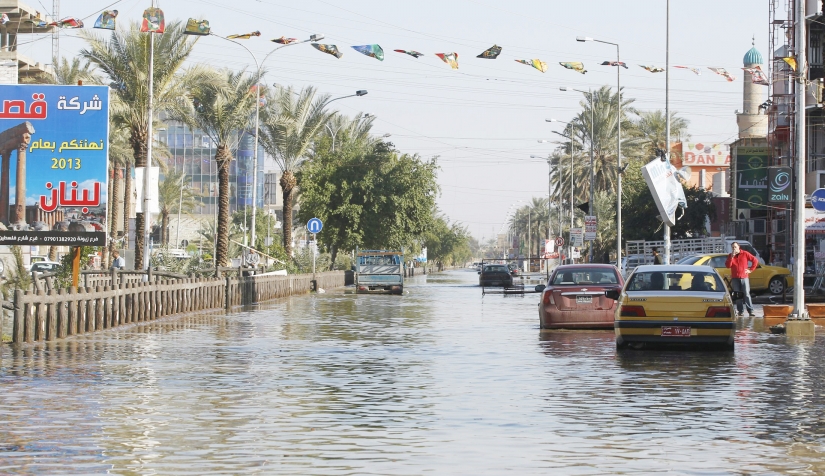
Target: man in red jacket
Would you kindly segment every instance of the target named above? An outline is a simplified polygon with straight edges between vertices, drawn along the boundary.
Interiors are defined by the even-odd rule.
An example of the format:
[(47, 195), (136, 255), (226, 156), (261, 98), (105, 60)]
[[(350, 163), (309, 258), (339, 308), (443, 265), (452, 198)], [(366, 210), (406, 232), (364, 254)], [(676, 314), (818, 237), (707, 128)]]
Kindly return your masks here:
[(737, 311), (737, 316), (743, 316), (743, 301), (744, 299), (744, 306), (748, 311), (750, 317), (755, 316), (752, 301), (750, 295), (749, 274), (758, 267), (758, 259), (750, 253), (741, 249), (737, 241), (731, 244), (732, 251), (727, 258), (725, 266), (731, 269), (731, 283), (733, 291), (739, 291), (744, 294), (744, 298), (736, 301)]

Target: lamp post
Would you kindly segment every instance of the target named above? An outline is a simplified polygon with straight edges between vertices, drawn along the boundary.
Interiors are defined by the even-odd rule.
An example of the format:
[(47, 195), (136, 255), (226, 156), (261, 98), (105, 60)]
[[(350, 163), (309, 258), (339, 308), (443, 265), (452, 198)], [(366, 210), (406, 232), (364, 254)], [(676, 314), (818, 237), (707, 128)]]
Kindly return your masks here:
[[(595, 210), (594, 187), (595, 180), (594, 163), (594, 102), (592, 90), (585, 91), (573, 88), (569, 90), (580, 92), (588, 95), (590, 102), (590, 184), (589, 207), (590, 215), (595, 216), (596, 214)], [(589, 262), (593, 263), (593, 243), (591, 242), (589, 253)], [(560, 87), (560, 91), (568, 91), (568, 87)]]
[[(537, 159), (546, 159), (549, 167), (548, 176), (548, 230), (547, 239), (550, 240), (552, 239), (551, 228), (552, 230), (551, 217), (551, 210), (552, 188), (552, 170), (550, 160), (544, 157), (535, 155), (530, 155), (530, 158)], [(549, 257), (545, 262), (545, 266), (547, 270), (549, 279)], [(539, 139), (538, 142), (543, 143), (549, 142), (547, 140)]]
[[(617, 254), (616, 259), (617, 267), (621, 267), (621, 230), (622, 232), (621, 217), (622, 185), (621, 148), (621, 129), (622, 109), (620, 79), (621, 66), (617, 64), (617, 109), (618, 113), (617, 120), (617, 212)], [(587, 37), (577, 37), (576, 40), (580, 42), (587, 42), (592, 41), (612, 45), (616, 47), (617, 55), (617, 63), (620, 63), (620, 46), (616, 43), (610, 42)]]
[(254, 53), (244, 45), (236, 41), (213, 34), (211, 35), (231, 42), (237, 44), (247, 50), (252, 57), (256, 65), (255, 110), (255, 134), (253, 154), (252, 204), (252, 217), (251, 221), (252, 247), (255, 248), (256, 232), (257, 190), (258, 156), (260, 99), (261, 85), (260, 78), (262, 74), (262, 68), (266, 60), (277, 51), (283, 48), (309, 42), (319, 41), (324, 38), (324, 34), (313, 34), (308, 39), (279, 46), (267, 53), (263, 60), (259, 63)]
[[(368, 94), (368, 90), (358, 90), (355, 94), (334, 98), (327, 102), (327, 105), (337, 100), (353, 97), (360, 97)], [(340, 129), (340, 127), (333, 132), (329, 124), (324, 124), (328, 131), (329, 130), (332, 137), (332, 145), (331, 149), (333, 153), (335, 150), (335, 137)]]
[[(574, 225), (574, 213), (573, 209), (574, 203), (574, 197), (573, 190), (574, 192), (573, 173), (574, 166), (573, 159), (573, 122), (567, 122), (551, 118), (552, 119), (546, 119), (546, 122), (557, 122), (566, 124), (570, 129), (569, 135), (570, 141), (570, 227), (568, 249), (568, 256), (572, 261), (572, 252), (573, 248), (572, 239), (572, 229)], [(553, 132), (564, 137), (561, 133), (554, 131)], [(561, 185), (561, 177), (559, 182)]]
[[(669, 111), (669, 0), (666, 0), (666, 56), (665, 77), (666, 81), (665, 96), (666, 129), (665, 136), (665, 157), (668, 162), (670, 161), (670, 155), (671, 147), (670, 143), (671, 125), (671, 119)], [(670, 226), (664, 222), (664, 253), (663, 260), (664, 264), (670, 264), (671, 250), (671, 233)]]

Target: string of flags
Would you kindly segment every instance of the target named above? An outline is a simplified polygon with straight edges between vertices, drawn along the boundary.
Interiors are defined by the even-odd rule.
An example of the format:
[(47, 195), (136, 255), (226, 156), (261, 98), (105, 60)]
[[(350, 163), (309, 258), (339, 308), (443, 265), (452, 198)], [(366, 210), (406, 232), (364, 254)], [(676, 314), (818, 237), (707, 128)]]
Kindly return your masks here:
[[(161, 9), (154, 7), (144, 10), (140, 32), (164, 33), (165, 27), (164, 15)], [(81, 19), (69, 17), (59, 21), (47, 22), (38, 15), (35, 19), (24, 20), (38, 27), (85, 28)], [(189, 18), (183, 34), (201, 36), (212, 35), (209, 20)], [(118, 10), (104, 10), (93, 24), (95, 29), (115, 30)], [(356, 51), (364, 55), (381, 61), (385, 58), (383, 48), (377, 44), (350, 46)], [(759, 65), (749, 68), (741, 68), (750, 75), (753, 83), (769, 86), (770, 82), (766, 74)], [(335, 44), (310, 43), (315, 49), (340, 59), (344, 54)], [(453, 70), (459, 70), (458, 52), (434, 53)], [(548, 69), (548, 64), (540, 59), (514, 59), (519, 63), (530, 66), (544, 74)], [(475, 57), (482, 59), (496, 59), (502, 54), (503, 47), (495, 44)], [(587, 73), (583, 62), (573, 61), (558, 62), (561, 67), (583, 74)], [(732, 83), (737, 78), (724, 68), (718, 67), (707, 68)], [(248, 39), (261, 36), (260, 30), (247, 33), (227, 35), (226, 39)], [(396, 49), (392, 51), (418, 59), (426, 55), (415, 50)], [(603, 61), (600, 65), (630, 69), (625, 62), (617, 61)], [(270, 41), (283, 45), (295, 43), (297, 39), (283, 36)], [(796, 73), (798, 65), (795, 57), (783, 57), (782, 60)], [(650, 73), (664, 72), (665, 68), (652, 65), (641, 65), (637, 65)], [(674, 65), (673, 68), (691, 71), (696, 75), (701, 75), (701, 69), (684, 65)], [(10, 21), (8, 15), (4, 12), (0, 17), (0, 24), (4, 25)]]

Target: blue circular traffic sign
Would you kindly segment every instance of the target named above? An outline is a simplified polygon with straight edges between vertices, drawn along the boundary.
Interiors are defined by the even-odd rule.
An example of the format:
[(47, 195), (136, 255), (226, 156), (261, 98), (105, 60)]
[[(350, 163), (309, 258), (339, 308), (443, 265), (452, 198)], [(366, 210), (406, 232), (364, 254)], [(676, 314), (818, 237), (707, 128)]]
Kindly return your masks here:
[(306, 227), (309, 232), (315, 234), (319, 233), (323, 229), (323, 225), (322, 221), (318, 218), (311, 218), (307, 223)]
[(825, 189), (819, 188), (812, 193), (810, 198), (812, 207), (816, 210), (821, 212), (825, 212)]

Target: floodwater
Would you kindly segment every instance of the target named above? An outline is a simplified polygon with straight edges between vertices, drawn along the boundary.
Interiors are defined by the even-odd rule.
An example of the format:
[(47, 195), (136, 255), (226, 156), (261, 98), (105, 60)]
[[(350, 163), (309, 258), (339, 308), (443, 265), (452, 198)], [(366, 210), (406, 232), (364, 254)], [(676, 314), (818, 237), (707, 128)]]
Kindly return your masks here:
[(763, 330), (760, 319), (744, 319), (737, 333), (736, 351), (615, 350), (612, 332), (539, 331), (536, 294), (522, 296), (481, 295), (475, 271), (453, 271), (408, 279), (405, 296), (358, 296), (345, 289), (284, 299), (241, 312), (190, 315), (19, 350), (0, 349), (0, 473), (77, 474), (374, 474), (379, 475), (464, 474), (604, 474), (669, 472), (675, 474), (825, 474), (824, 328), (816, 339), (795, 341)]

